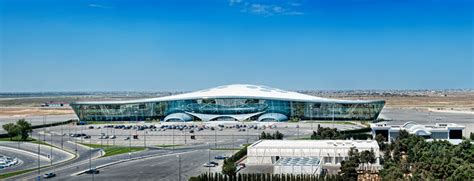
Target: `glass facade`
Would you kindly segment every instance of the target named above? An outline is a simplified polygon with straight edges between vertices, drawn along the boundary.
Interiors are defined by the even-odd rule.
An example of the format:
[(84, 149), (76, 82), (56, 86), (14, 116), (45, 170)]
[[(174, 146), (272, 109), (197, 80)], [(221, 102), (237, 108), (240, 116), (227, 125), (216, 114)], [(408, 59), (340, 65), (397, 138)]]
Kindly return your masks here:
[[(153, 102), (129, 103), (115, 103), (111, 104), (103, 103), (95, 103), (91, 104), (83, 103), (72, 103), (70, 104), (81, 121), (131, 121), (162, 120), (168, 115), (175, 113), (191, 113), (211, 115), (224, 115), (257, 114), (249, 119), (257, 120), (260, 115), (267, 113), (277, 113), (285, 115), (290, 119), (313, 120), (376, 120), (386, 101), (373, 101), (348, 103), (326, 102), (301, 102), (280, 100), (236, 98), (217, 98), (215, 99), (199, 99)], [(197, 117), (193, 116), (193, 120), (201, 120)]]

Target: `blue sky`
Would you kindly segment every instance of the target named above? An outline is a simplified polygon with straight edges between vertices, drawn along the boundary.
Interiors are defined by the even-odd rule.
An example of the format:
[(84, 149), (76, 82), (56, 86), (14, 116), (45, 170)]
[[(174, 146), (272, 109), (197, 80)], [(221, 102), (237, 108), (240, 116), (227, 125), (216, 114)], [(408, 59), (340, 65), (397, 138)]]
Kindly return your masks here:
[(397, 89), (474, 88), (473, 41), (473, 2), (469, 0), (262, 0), (221, 0), (199, 1), (165, 0), (155, 2), (142, 0), (77, 0), (73, 1), (55, 0), (0, 0), (0, 54), (0, 92), (23, 91), (136, 91), (193, 90), (226, 84), (239, 83), (261, 84), (290, 90), (315, 89)]

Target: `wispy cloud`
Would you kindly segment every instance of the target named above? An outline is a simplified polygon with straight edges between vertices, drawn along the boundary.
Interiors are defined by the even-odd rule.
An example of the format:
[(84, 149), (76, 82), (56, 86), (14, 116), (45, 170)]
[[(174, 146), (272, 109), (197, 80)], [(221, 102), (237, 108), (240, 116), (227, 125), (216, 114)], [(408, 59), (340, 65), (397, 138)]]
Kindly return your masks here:
[(96, 8), (109, 9), (114, 7), (111, 6), (107, 6), (99, 4), (95, 4), (91, 3), (93, 4), (88, 4), (89, 7)]
[(238, 4), (242, 2), (242, 0), (229, 0), (229, 5), (232, 5), (230, 6)]
[(276, 4), (258, 3), (248, 1), (244, 2), (243, 0), (229, 0), (229, 5), (232, 6), (236, 6), (240, 8), (241, 8), (241, 12), (254, 14), (259, 15), (267, 16), (280, 15), (304, 15), (304, 13), (299, 11), (294, 10), (295, 8), (296, 7), (302, 5), (299, 3), (292, 2)]

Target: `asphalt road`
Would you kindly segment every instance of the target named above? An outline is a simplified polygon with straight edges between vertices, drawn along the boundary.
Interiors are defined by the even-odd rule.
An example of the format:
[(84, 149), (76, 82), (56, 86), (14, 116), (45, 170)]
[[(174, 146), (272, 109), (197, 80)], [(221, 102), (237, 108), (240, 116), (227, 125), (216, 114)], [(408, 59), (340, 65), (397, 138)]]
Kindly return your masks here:
[(424, 124), (447, 123), (454, 123), (462, 125), (466, 127), (463, 133), (463, 136), (469, 137), (469, 133), (474, 131), (474, 114), (454, 113), (435, 112), (431, 112), (424, 110), (411, 109), (389, 108), (384, 108), (381, 113), (380, 117), (383, 118), (392, 120), (390, 124), (402, 124), (408, 121), (413, 121), (420, 124)]
[[(43, 140), (44, 139), (46, 143), (52, 144), (59, 148), (64, 147), (62, 148), (78, 156), (75, 159), (54, 165), (52, 167), (44, 168), (40, 170), (40, 175), (51, 172), (57, 170), (66, 166), (70, 166), (78, 163), (87, 161), (90, 157), (94, 158), (100, 156), (101, 154), (100, 150), (96, 149), (92, 150), (69, 141), (65, 138), (61, 139), (61, 136), (54, 136), (51, 138), (49, 134), (44, 136), (38, 133), (44, 130), (42, 129), (38, 130), (34, 130), (32, 136), (37, 139)], [(23, 180), (35, 178), (38, 174), (36, 171), (32, 172), (22, 175), (12, 177), (6, 180)], [(43, 165), (49, 165), (49, 160), (48, 163)]]
[[(0, 147), (1, 151), (0, 155), (2, 155), (10, 157), (15, 157), (22, 161), (20, 161), (20, 163), (12, 167), (1, 169), (0, 170), (0, 174), (6, 173), (9, 172), (21, 170), (35, 168), (38, 166), (38, 158), (37, 154), (17, 150), (18, 149), (13, 149), (2, 147)], [(40, 157), (40, 164), (43, 165), (49, 164), (49, 159), (48, 159), (44, 157)]]
[[(324, 127), (335, 127), (341, 130), (354, 128), (354, 125), (310, 123), (277, 123), (277, 129), (251, 130), (251, 132), (239, 132), (235, 129), (225, 129), (222, 131), (216, 131), (204, 130), (195, 135), (199, 135), (198, 140), (191, 145), (187, 142), (189, 146), (163, 149), (151, 148), (145, 151), (133, 153), (131, 158), (142, 157), (148, 157), (148, 158), (137, 160), (129, 160), (130, 156), (127, 154), (113, 156), (104, 158), (90, 159), (97, 157), (101, 152), (97, 149), (90, 150), (80, 146), (77, 147), (78, 158), (70, 163), (43, 170), (43, 173), (54, 171), (58, 176), (50, 180), (91, 180), (93, 176), (95, 180), (178, 180), (179, 170), (181, 170), (181, 176), (182, 180), (209, 171), (201, 165), (209, 160), (209, 147), (231, 148), (247, 142), (247, 137), (249, 142), (253, 142), (262, 131), (269, 132), (273, 132), (277, 130), (289, 137), (307, 136), (311, 134), (318, 124)], [(402, 123), (409, 120), (424, 124), (439, 122), (453, 122), (463, 125), (467, 125), (465, 133), (470, 131), (469, 124), (473, 124), (474, 120), (472, 115), (433, 112), (429, 113), (415, 110), (393, 109), (384, 109), (382, 117), (393, 119), (395, 123), (399, 122)], [(127, 130), (123, 133), (119, 133), (125, 130), (116, 130), (113, 133), (109, 130), (97, 129), (85, 129), (75, 126), (59, 126), (51, 129), (52, 133), (57, 133), (53, 138), (53, 144), (60, 147), (62, 142), (63, 147), (71, 152), (75, 152), (77, 145), (67, 140), (74, 140), (67, 136), (59, 136), (63, 133), (84, 132), (93, 135), (100, 135), (100, 133), (106, 131), (109, 135), (114, 134), (123, 136), (130, 135), (129, 130)], [(175, 140), (172, 142), (171, 129), (164, 132), (153, 132), (150, 137), (147, 137), (147, 146), (172, 143), (179, 144), (184, 144), (184, 132), (174, 131)], [(122, 160), (126, 161), (99, 169), (101, 173), (96, 175), (91, 175), (84, 174), (76, 176), (73, 174), (91, 167), (95, 167)], [(13, 178), (10, 180), (33, 180), (37, 173), (31, 173), (20, 177)], [(93, 136), (93, 140), (78, 140), (87, 143), (111, 142), (113, 140), (99, 140)], [(232, 151), (211, 151), (211, 157), (217, 155), (226, 154), (230, 155)], [(145, 143), (141, 136), (140, 139), (135, 141), (133, 145), (141, 146)], [(123, 142), (117, 141), (117, 144), (121, 144), (127, 147), (129, 142)], [(176, 154), (180, 154), (181, 164), (179, 164)], [(143, 135), (145, 131), (138, 131), (138, 135)], [(51, 139), (48, 135), (46, 141)], [(210, 171), (218, 170), (216, 167)], [(249, 133), (250, 137), (246, 136)]]
[[(178, 180), (180, 172), (181, 174), (181, 180), (188, 180), (190, 176), (195, 176), (201, 173), (209, 171), (209, 168), (203, 167), (203, 164), (209, 161), (209, 150), (193, 150), (191, 151), (179, 154), (181, 162), (180, 163), (176, 154), (170, 154), (154, 158), (128, 162), (121, 164), (119, 164), (101, 169), (100, 174), (94, 175), (95, 179), (100, 180), (161, 180), (165, 181)], [(213, 158), (218, 155), (226, 155), (230, 156), (236, 150), (211, 150), (210, 154), (211, 156), (211, 161), (217, 161)], [(70, 178), (69, 180), (91, 180), (92, 175), (84, 175)], [(211, 169), (211, 172), (220, 171), (217, 166)], [(219, 165), (222, 165), (222, 160), (218, 161)]]

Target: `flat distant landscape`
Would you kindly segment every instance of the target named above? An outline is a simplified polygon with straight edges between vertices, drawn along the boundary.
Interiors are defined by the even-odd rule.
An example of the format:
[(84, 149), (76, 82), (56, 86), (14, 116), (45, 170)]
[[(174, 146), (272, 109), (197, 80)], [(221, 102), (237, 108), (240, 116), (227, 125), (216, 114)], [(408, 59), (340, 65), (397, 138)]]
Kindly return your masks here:
[[(440, 90), (394, 91), (389, 91), (299, 91), (302, 93), (320, 97), (355, 100), (368, 100), (381, 99), (386, 101), (385, 108), (410, 109), (419, 111), (451, 113), (474, 114), (474, 90)], [(56, 115), (70, 115), (74, 114), (73, 110), (69, 107), (62, 107), (58, 108), (52, 107), (41, 107), (41, 104), (48, 102), (63, 102), (67, 103), (77, 101), (93, 101), (116, 100), (125, 100), (158, 97), (180, 93), (182, 92), (93, 92), (89, 93), (0, 93), (0, 119), (5, 118), (17, 118), (33, 116)]]
[[(474, 132), (474, 90), (391, 90), (389, 91), (361, 90), (355, 91), (298, 91), (298, 92), (315, 96), (330, 98), (356, 100), (374, 100), (381, 99), (387, 102), (379, 117), (380, 118), (393, 121), (401, 124), (407, 121), (413, 121), (423, 124), (433, 124), (437, 122), (451, 122), (460, 124), (466, 126), (464, 135), (469, 135), (470, 132)], [(47, 121), (55, 122), (64, 121), (70, 119), (77, 119), (73, 111), (69, 106), (61, 107), (41, 107), (42, 104), (49, 102), (62, 102), (67, 103), (77, 101), (130, 100), (165, 96), (182, 93), (183, 92), (80, 92), (76, 93), (70, 92), (64, 93), (57, 92), (53, 93), (0, 93), (0, 125), (18, 120), (24, 118), (32, 122), (33, 125), (42, 123), (43, 116), (47, 116)]]

